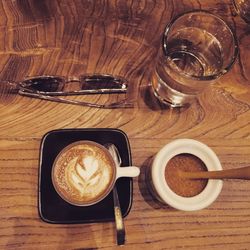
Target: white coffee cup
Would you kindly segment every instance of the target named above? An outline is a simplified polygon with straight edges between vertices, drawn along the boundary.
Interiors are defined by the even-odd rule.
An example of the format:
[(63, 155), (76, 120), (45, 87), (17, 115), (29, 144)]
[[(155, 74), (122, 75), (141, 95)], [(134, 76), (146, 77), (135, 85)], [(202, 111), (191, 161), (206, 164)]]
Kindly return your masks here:
[(104, 199), (110, 192), (113, 188), (117, 179), (123, 177), (135, 177), (139, 175), (140, 169), (134, 166), (121, 167), (116, 163), (108, 150), (101, 144), (91, 141), (82, 140), (71, 144), (64, 148), (57, 156), (53, 164), (51, 176), (54, 187), (59, 196), (70, 204), (78, 206), (89, 206), (97, 203)]
[(148, 182), (151, 193), (161, 202), (179, 210), (187, 211), (191, 211), (198, 210), (205, 208), (212, 204), (217, 198), (221, 191), (223, 183), (222, 180), (215, 180), (209, 179), (206, 186), (201, 193), (195, 196), (189, 197), (184, 197), (177, 194), (171, 190), (166, 181), (165, 176), (165, 169), (169, 161), (174, 157), (181, 154), (190, 154), (195, 156), (199, 158), (205, 165), (209, 171), (218, 170), (222, 169), (220, 162), (213, 150), (206, 145), (198, 141), (191, 139), (177, 139), (166, 145), (157, 153), (150, 167), (147, 177)]

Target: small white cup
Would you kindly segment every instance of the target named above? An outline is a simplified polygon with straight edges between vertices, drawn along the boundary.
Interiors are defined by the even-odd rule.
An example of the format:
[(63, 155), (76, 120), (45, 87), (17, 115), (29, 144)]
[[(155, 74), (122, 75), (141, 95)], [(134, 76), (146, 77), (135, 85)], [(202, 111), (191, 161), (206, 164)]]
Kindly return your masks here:
[(177, 194), (171, 190), (167, 183), (165, 179), (165, 169), (169, 160), (173, 158), (174, 156), (185, 153), (193, 155), (197, 157), (203, 161), (209, 171), (217, 170), (221, 170), (222, 168), (219, 160), (215, 153), (206, 145), (198, 141), (191, 139), (177, 139), (166, 145), (157, 153), (152, 163), (149, 173), (148, 172), (149, 187), (153, 195), (160, 201), (171, 206), (172, 207), (178, 209), (178, 210), (189, 211), (199, 210), (207, 207), (213, 203), (216, 199), (220, 193), (222, 188), (223, 183), (222, 180), (215, 180), (209, 179), (207, 184), (203, 191), (197, 195), (192, 197), (183, 197)]
[[(121, 167), (108, 150), (107, 148), (100, 144), (92, 141), (82, 140), (70, 144), (63, 149), (57, 156), (53, 164), (51, 176), (53, 185), (56, 191), (60, 197), (69, 203), (76, 206), (88, 206), (96, 204), (105, 198), (115, 186), (116, 180), (122, 177), (137, 177), (140, 173), (140, 169), (135, 166), (131, 166)], [(105, 183), (104, 184), (97, 192), (96, 196), (85, 200), (81, 198), (81, 191), (84, 187), (88, 187), (88, 192), (84, 191), (86, 197), (86, 194), (90, 194), (94, 188), (93, 186), (98, 186), (98, 183)], [(94, 151), (95, 153), (93, 157), (90, 155), (94, 160), (89, 160), (84, 166), (77, 164), (79, 157), (87, 158), (83, 152), (84, 150), (89, 151)], [(99, 173), (101, 172), (98, 182), (93, 185), (91, 183), (92, 177)], [(103, 168), (111, 169), (107, 171), (100, 170), (98, 161), (105, 162), (106, 164), (103, 163)], [(85, 173), (88, 166), (89, 175)], [(79, 170), (74, 166), (79, 165)], [(95, 155), (102, 155), (96, 158)], [(76, 149), (80, 152), (75, 153)], [(76, 190), (75, 193), (70, 190)], [(83, 146), (87, 146), (87, 150)], [(77, 147), (83, 147), (83, 149), (79, 148)], [(81, 165), (83, 161), (81, 158)], [(71, 179), (68, 182), (67, 179)]]

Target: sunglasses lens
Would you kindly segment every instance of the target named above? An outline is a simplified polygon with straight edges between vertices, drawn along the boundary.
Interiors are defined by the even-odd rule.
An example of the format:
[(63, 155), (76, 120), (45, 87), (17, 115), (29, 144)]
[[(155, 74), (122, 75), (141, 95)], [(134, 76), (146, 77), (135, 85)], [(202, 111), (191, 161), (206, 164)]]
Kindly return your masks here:
[(64, 79), (59, 77), (55, 77), (43, 76), (45, 77), (40, 77), (28, 79), (22, 82), (21, 85), (23, 88), (28, 89), (32, 91), (41, 92), (48, 92), (48, 93), (61, 91), (61, 90), (63, 87), (64, 83)]
[(81, 90), (99, 90), (106, 90), (110, 92), (115, 91), (121, 92), (124, 91), (124, 93), (127, 89), (127, 85), (125, 80), (121, 78), (110, 76), (112, 75), (93, 75), (89, 76), (83, 76), (80, 78), (81, 86)]

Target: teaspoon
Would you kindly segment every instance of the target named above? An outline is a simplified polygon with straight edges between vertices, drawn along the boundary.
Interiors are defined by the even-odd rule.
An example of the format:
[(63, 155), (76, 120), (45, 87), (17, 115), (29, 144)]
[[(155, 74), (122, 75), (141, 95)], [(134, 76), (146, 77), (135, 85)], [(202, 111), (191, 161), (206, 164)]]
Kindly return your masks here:
[[(118, 195), (116, 185), (116, 183), (113, 188), (113, 193), (114, 211), (115, 219), (117, 238), (117, 244), (120, 245), (124, 245), (125, 243), (125, 229), (124, 222), (122, 217), (122, 213), (121, 209)], [(106, 143), (105, 146), (107, 148), (114, 160), (116, 165), (120, 166), (122, 162), (119, 152), (115, 145), (110, 143)]]

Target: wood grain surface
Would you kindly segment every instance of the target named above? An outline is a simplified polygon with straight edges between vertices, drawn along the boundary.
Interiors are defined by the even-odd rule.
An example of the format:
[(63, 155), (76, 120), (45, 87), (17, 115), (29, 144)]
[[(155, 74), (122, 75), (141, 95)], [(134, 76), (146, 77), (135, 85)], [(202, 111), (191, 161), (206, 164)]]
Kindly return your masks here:
[[(82, 74), (100, 72), (123, 76), (129, 80), (130, 88), (130, 97), (135, 101), (134, 109), (99, 109), (62, 104), (24, 97), (18, 95), (10, 102), (0, 102), (0, 249), (116, 249), (115, 228), (113, 222), (70, 225), (49, 224), (42, 221), (38, 213), (38, 173), (40, 142), (44, 134), (51, 130), (67, 128), (119, 128), (127, 134), (131, 145), (133, 164), (140, 167), (142, 173), (139, 178), (134, 179), (133, 206), (125, 221), (127, 239), (125, 249), (132, 249), (250, 249), (250, 182), (237, 180), (225, 181), (220, 197), (208, 208), (195, 212), (181, 212), (160, 204), (154, 200), (148, 192), (144, 178), (145, 169), (149, 166), (153, 156), (167, 143), (177, 138), (192, 138), (205, 143), (215, 151), (225, 169), (250, 166), (250, 27), (236, 14), (230, 1), (208, 0), (202, 1), (136, 0), (92, 0), (2, 0), (0, 4), (0, 80), (20, 81), (27, 76), (42, 75), (61, 75), (67, 77), (77, 77)], [(205, 9), (221, 16), (235, 31), (238, 39), (240, 53), (237, 61), (231, 71), (199, 97), (191, 107), (184, 109), (169, 109), (161, 105), (150, 95), (149, 88), (150, 77), (154, 66), (164, 27), (175, 15), (192, 9)]]

